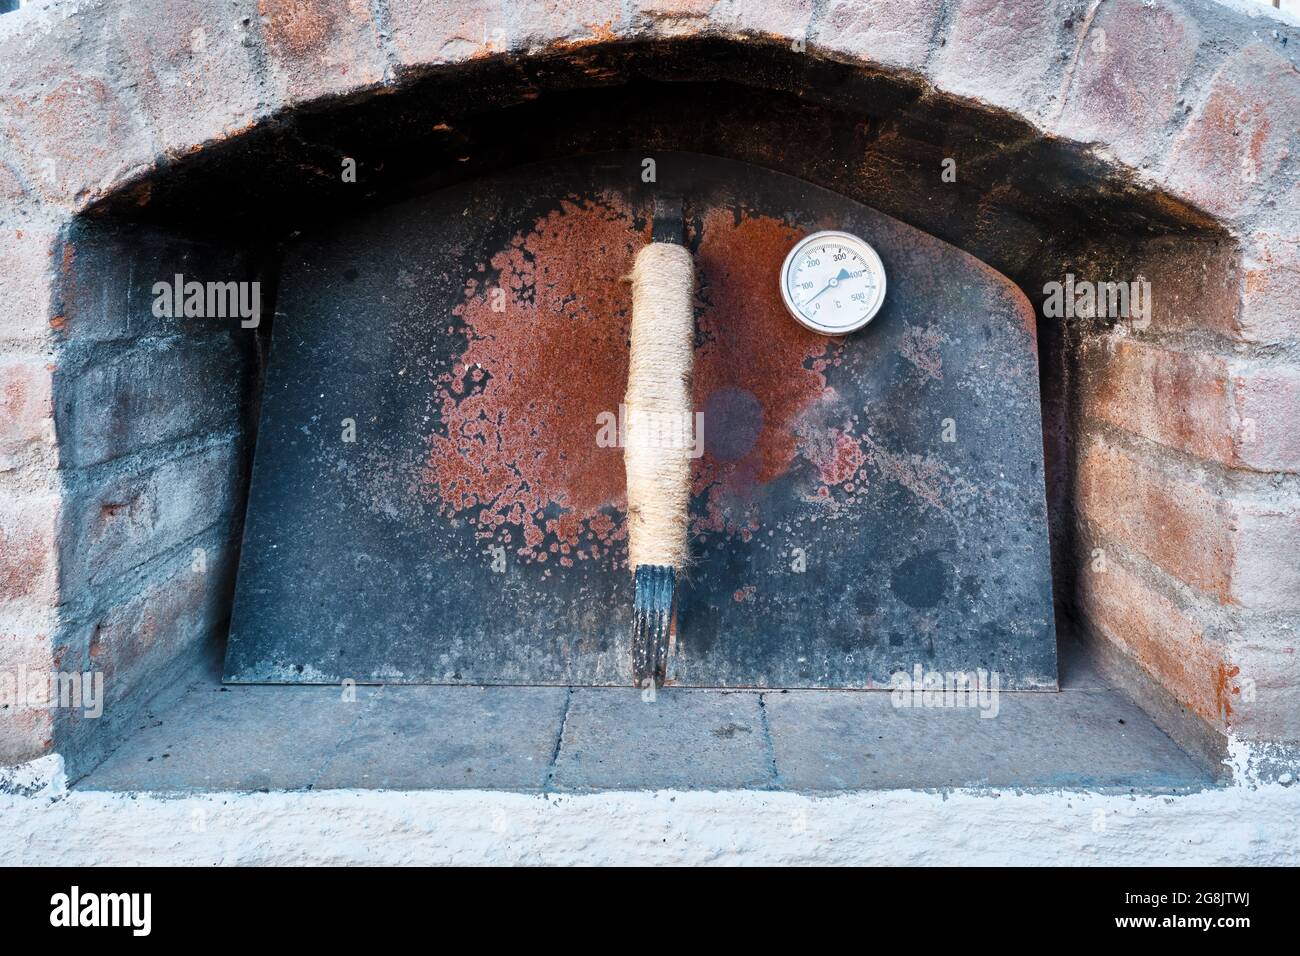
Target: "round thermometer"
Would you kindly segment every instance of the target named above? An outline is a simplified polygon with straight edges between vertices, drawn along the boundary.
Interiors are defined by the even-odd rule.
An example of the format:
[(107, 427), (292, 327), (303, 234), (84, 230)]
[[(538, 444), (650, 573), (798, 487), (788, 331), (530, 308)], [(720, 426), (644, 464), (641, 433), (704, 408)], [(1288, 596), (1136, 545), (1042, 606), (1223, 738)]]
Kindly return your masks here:
[(795, 245), (784, 261), (780, 278), (781, 290), (786, 307), (797, 321), (812, 330), (825, 335), (843, 335), (862, 328), (870, 322), (882, 305), (886, 289), (886, 279), (883, 265), (875, 250), (862, 239), (841, 231), (821, 231), (808, 236)]

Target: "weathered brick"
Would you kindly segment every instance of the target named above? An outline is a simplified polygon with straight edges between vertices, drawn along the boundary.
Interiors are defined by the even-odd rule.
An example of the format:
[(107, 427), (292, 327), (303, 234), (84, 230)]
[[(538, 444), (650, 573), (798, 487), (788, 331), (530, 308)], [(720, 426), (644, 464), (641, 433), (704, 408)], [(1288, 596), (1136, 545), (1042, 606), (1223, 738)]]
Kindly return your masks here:
[(952, 25), (940, 51), (932, 58), (931, 73), (939, 89), (1034, 117), (1045, 118), (1055, 112), (1061, 100), (1063, 81), (1068, 74), (1086, 23), (1089, 4), (1086, 0), (964, 0), (949, 17)]
[[(11, 702), (0, 700), (0, 766), (26, 761), (46, 753), (53, 745), (53, 715), (48, 709), (19, 706), (28, 702), (15, 700)], [(14, 694), (18, 692), (18, 682), (24, 673), (31, 675), (48, 675), (53, 669), (51, 641), (45, 633), (0, 627), (0, 680), (7, 679)]]
[(1234, 557), (1233, 518), (1230, 505), (1196, 482), (1172, 477), (1141, 461), (1123, 449), (1096, 437), (1088, 442), (1080, 458), (1076, 479), (1077, 508), (1106, 535), (1140, 552), (1179, 579), (1226, 602), (1230, 595)]
[(782, 2), (753, 2), (749, 0), (720, 0), (709, 12), (709, 22), (727, 32), (756, 35), (793, 41), (797, 39), (807, 39), (813, 22), (815, 5), (813, 0), (786, 0)]
[(1254, 342), (1271, 342), (1300, 339), (1300, 253), (1300, 233), (1287, 235), (1267, 232), (1256, 232), (1245, 239), (1243, 253), (1244, 276), (1242, 281), (1239, 326), (1241, 337)]
[(1300, 609), (1300, 523), (1300, 502), (1293, 501), (1274, 504), (1251, 502), (1238, 505), (1236, 517), (1237, 533), (1235, 537), (1236, 557), (1233, 564), (1230, 597), (1235, 602), (1249, 608), (1285, 610)]
[(210, 527), (228, 521), (237, 503), (242, 480), (241, 460), (238, 443), (231, 441), (206, 448), (140, 473), (123, 474), (70, 494), (67, 504), (68, 524), (63, 543), (64, 589), (68, 601), (86, 595), (88, 588), (101, 585), (172, 549)]
[[(506, 5), (494, 0), (471, 0), (448, 7), (437, 0), (390, 0), (387, 6), (392, 33), (391, 44), (398, 66), (408, 69), (428, 65), (465, 61), (517, 49), (588, 43), (613, 40), (624, 27), (632, 28), (621, 7), (597, 0), (524, 0)], [(656, 11), (650, 4), (649, 18), (671, 12), (665, 9)], [(688, 7), (677, 12), (691, 12)]]
[(719, 5), (718, 0), (637, 0), (634, 7), (640, 15), (670, 19), (696, 19), (707, 18)]
[(28, 197), (27, 189), (23, 178), (12, 163), (0, 157), (0, 203), (10, 203), (22, 200)]
[(201, 555), (183, 554), (165, 573), (149, 577), (133, 595), (92, 616), (76, 634), (78, 670), (97, 670), (103, 672), (108, 706), (113, 706), (141, 684), (148, 684), (151, 676), (214, 635), (228, 615), (235, 545), (231, 539), (214, 536), (194, 545)]
[(1244, 497), (1223, 497), (1192, 478), (1169, 474), (1133, 453), (1094, 435), (1081, 452), (1076, 475), (1077, 511), (1103, 535), (1141, 553), (1176, 578), (1224, 603), (1278, 610), (1300, 608), (1300, 561), (1300, 503), (1281, 501), (1275, 504)]
[(258, 0), (262, 30), (272, 68), (288, 102), (295, 103), (363, 88), (382, 82), (385, 69), (384, 57), (368, 0)]
[(89, 466), (179, 438), (237, 427), (244, 376), (243, 355), (231, 339), (215, 338), (198, 342), (174, 338), (139, 344), (74, 372), (57, 371), (55, 381), (56, 423), (61, 440), (62, 462), (69, 467)]
[(60, 500), (51, 496), (23, 496), (0, 501), (0, 607), (18, 603), (36, 608), (52, 607), (58, 602), (58, 581), (55, 549), (60, 511)]
[(54, 439), (52, 400), (52, 366), (43, 359), (17, 359), (13, 360), (0, 360), (0, 471), (10, 470), (20, 464), (27, 451), (35, 446), (53, 447)]
[(1256, 470), (1294, 473), (1300, 471), (1300, 369), (1293, 366), (1256, 367), (1243, 363), (1234, 367), (1231, 381), (1235, 416), (1232, 427), (1234, 462)]
[(1085, 340), (1081, 345), (1078, 384), (1079, 409), (1085, 417), (1103, 421), (1154, 442), (1235, 468), (1289, 472), (1300, 470), (1300, 432), (1294, 426), (1300, 419), (1300, 369), (1287, 366), (1261, 366), (1254, 362), (1199, 352), (1171, 351), (1125, 337), (1107, 336)]
[(1152, 310), (1150, 328), (1153, 332), (1207, 331), (1229, 337), (1238, 337), (1237, 317), (1240, 298), (1240, 271), (1239, 253), (1234, 244), (1225, 239), (1194, 239), (1178, 236), (1156, 238), (1141, 245), (1132, 257), (1133, 262), (1140, 263), (1141, 275), (1122, 277), (1133, 280), (1144, 277), (1150, 284)]
[(138, 0), (118, 6), (112, 21), (113, 40), (121, 48), (126, 82), (134, 88), (141, 110), (160, 150), (186, 153), (204, 143), (247, 127), (255, 119), (260, 95), (250, 36), (257, 36), (255, 0), (215, 4), (208, 0)]
[(1152, 306), (1151, 329), (1156, 332), (1206, 331), (1245, 342), (1275, 342), (1300, 339), (1300, 311), (1294, 307), (1300, 296), (1300, 237), (1261, 230), (1244, 236), (1240, 246), (1226, 239), (1190, 239), (1183, 237), (1160, 237), (1141, 244), (1130, 259), (1141, 264), (1142, 276), (1150, 282)]
[(1205, 100), (1174, 146), (1165, 169), (1165, 178), (1177, 193), (1221, 218), (1238, 221), (1258, 206), (1265, 196), (1278, 192), (1274, 177), (1293, 150), (1296, 133), (1294, 118), (1300, 114), (1300, 73), (1293, 64), (1266, 46), (1258, 44), (1241, 49), (1217, 70)]
[(197, 338), (241, 329), (240, 317), (154, 316), (155, 282), (173, 284), (178, 273), (187, 281), (227, 283), (253, 281), (255, 274), (246, 252), (228, 244), (184, 238), (170, 231), (140, 226), (118, 228), (100, 224), (78, 225), (67, 239), (63, 253), (60, 333), (84, 343), (144, 337), (178, 335)]
[(1237, 673), (1233, 676), (1228, 699), (1232, 709), (1230, 724), (1234, 734), (1250, 740), (1300, 741), (1300, 707), (1296, 707), (1296, 695), (1300, 685), (1300, 650), (1294, 630), (1288, 631), (1289, 637), (1278, 642), (1271, 633), (1260, 634), (1264, 627), (1257, 625), (1242, 627), (1242, 635), (1231, 641), (1230, 654)]
[(1054, 126), (1058, 133), (1078, 140), (1103, 142), (1118, 158), (1137, 166), (1159, 154), (1165, 138), (1165, 127), (1179, 109), (1181, 89), (1195, 58), (1202, 34), (1186, 10), (1163, 0), (1119, 0), (1101, 5), (1082, 41), (1063, 111)]
[(855, 57), (882, 64), (910, 69), (921, 69), (929, 55), (931, 41), (942, 6), (942, 0), (916, 0), (912, 2), (889, 4), (873, 3), (865, 4), (852, 0), (832, 0), (815, 23), (813, 41), (819, 50)]
[(748, 0), (720, 0), (707, 17), (723, 29), (739, 33), (772, 36), (790, 40), (807, 38), (813, 22), (815, 4), (810, 0), (789, 0), (785, 3), (752, 3)]
[(52, 323), (58, 324), (51, 314), (56, 270), (59, 265), (59, 239), (56, 231), (48, 228), (26, 227), (2, 231), (6, 268), (0, 271), (0, 339), (43, 339), (49, 335)]
[(789, 3), (757, 3), (735, 0), (634, 0), (621, 11), (606, 4), (581, 3), (585, 8), (576, 21), (563, 17), (563, 5), (551, 0), (524, 0), (522, 6), (526, 9), (545, 11), (547, 25), (560, 31), (549, 38), (540, 35), (535, 28), (529, 29), (528, 45), (577, 44), (629, 36), (687, 37), (710, 33), (761, 35), (768, 41), (787, 41), (793, 50), (806, 45), (812, 5), (799, 0)]
[(1181, 609), (1176, 603), (1111, 557), (1105, 563), (1105, 571), (1093, 570), (1091, 563), (1080, 572), (1078, 602), (1090, 625), (1160, 683), (1180, 703), (1207, 721), (1222, 727), (1230, 711), (1232, 690), (1227, 676), (1231, 670), (1224, 648), (1206, 636), (1193, 611)]
[(1084, 416), (1105, 421), (1142, 437), (1205, 458), (1229, 463), (1234, 460), (1228, 360), (1212, 355), (1168, 351), (1125, 338), (1108, 336), (1084, 341), (1080, 351), (1079, 408)]
[[(504, 52), (511, 46), (512, 32), (505, 6), (494, 0), (471, 0), (448, 7), (437, 0), (389, 0), (388, 13), (392, 34), (390, 42), (398, 65), (407, 68), (465, 60), (495, 52)], [(534, 28), (544, 31), (549, 24), (545, 21), (539, 23), (533, 18)]]
[(119, 65), (106, 47), (108, 4), (83, 3), (51, 11), (42, 22), (43, 32), (17, 33), (0, 40), (0, 62), (23, 64), (21, 69), (6, 70), (0, 78), (0, 132), (14, 144), (24, 167), (49, 201), (80, 205), (150, 164), (154, 154), (151, 139), (133, 104), (115, 84)]

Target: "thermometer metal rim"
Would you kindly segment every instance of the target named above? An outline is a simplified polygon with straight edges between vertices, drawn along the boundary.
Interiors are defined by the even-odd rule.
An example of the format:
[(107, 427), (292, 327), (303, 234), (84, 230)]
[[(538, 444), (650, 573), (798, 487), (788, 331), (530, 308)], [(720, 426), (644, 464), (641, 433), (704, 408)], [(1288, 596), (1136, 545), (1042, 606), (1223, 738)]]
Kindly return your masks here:
[[(799, 323), (813, 331), (826, 335), (844, 335), (858, 330), (869, 324), (879, 311), (884, 301), (886, 289), (886, 278), (883, 262), (873, 248), (864, 240), (852, 234), (836, 230), (828, 230), (814, 233), (799, 241), (789, 252), (782, 266), (779, 281), (782, 297), (787, 310)], [(805, 248), (816, 243), (831, 241), (844, 245), (862, 256), (868, 267), (878, 278), (878, 288), (873, 300), (868, 306), (864, 316), (851, 325), (840, 327), (829, 326), (807, 318), (794, 303), (790, 290), (790, 269)]]

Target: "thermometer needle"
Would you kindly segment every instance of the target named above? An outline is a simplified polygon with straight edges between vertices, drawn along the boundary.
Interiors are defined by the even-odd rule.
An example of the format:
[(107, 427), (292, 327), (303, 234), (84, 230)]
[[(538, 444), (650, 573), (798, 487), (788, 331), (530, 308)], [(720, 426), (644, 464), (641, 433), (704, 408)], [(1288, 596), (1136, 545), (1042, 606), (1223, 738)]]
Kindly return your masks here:
[(841, 269), (838, 275), (832, 278), (825, 287), (803, 303), (804, 306), (811, 304), (816, 298), (836, 285), (841, 281), (849, 277), (849, 273), (846, 269)]

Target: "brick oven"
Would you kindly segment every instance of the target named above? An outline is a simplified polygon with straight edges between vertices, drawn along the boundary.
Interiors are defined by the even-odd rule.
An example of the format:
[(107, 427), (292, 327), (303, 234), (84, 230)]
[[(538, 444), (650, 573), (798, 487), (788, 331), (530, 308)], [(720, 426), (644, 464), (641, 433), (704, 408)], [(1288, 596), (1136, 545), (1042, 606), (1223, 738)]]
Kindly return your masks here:
[[(534, 162), (616, 150), (698, 152), (777, 171), (841, 195), (957, 247), (1011, 279), (1035, 310), (1055, 627), (1066, 659), (1136, 705), (1210, 776), (1233, 748), (1248, 748), (1253, 772), (1291, 779), (1300, 742), (1300, 431), (1300, 198), (1297, 194), (1300, 28), (1206, 0), (912, 0), (906, 3), (538, 2), (81, 0), (36, 4), (0, 19), (0, 236), (0, 674), (102, 674), (104, 714), (94, 719), (61, 708), (0, 710), (0, 766), (60, 754), (72, 780), (86, 776), (196, 679), (210, 682), (229, 624), (285, 254), (303, 237), (343, 228), (369, 211)], [(157, 315), (155, 285), (179, 275), (258, 286), (262, 315)], [(1097, 304), (1121, 286), (1150, 307), (1119, 316)], [(760, 701), (753, 727), (780, 716)]]

